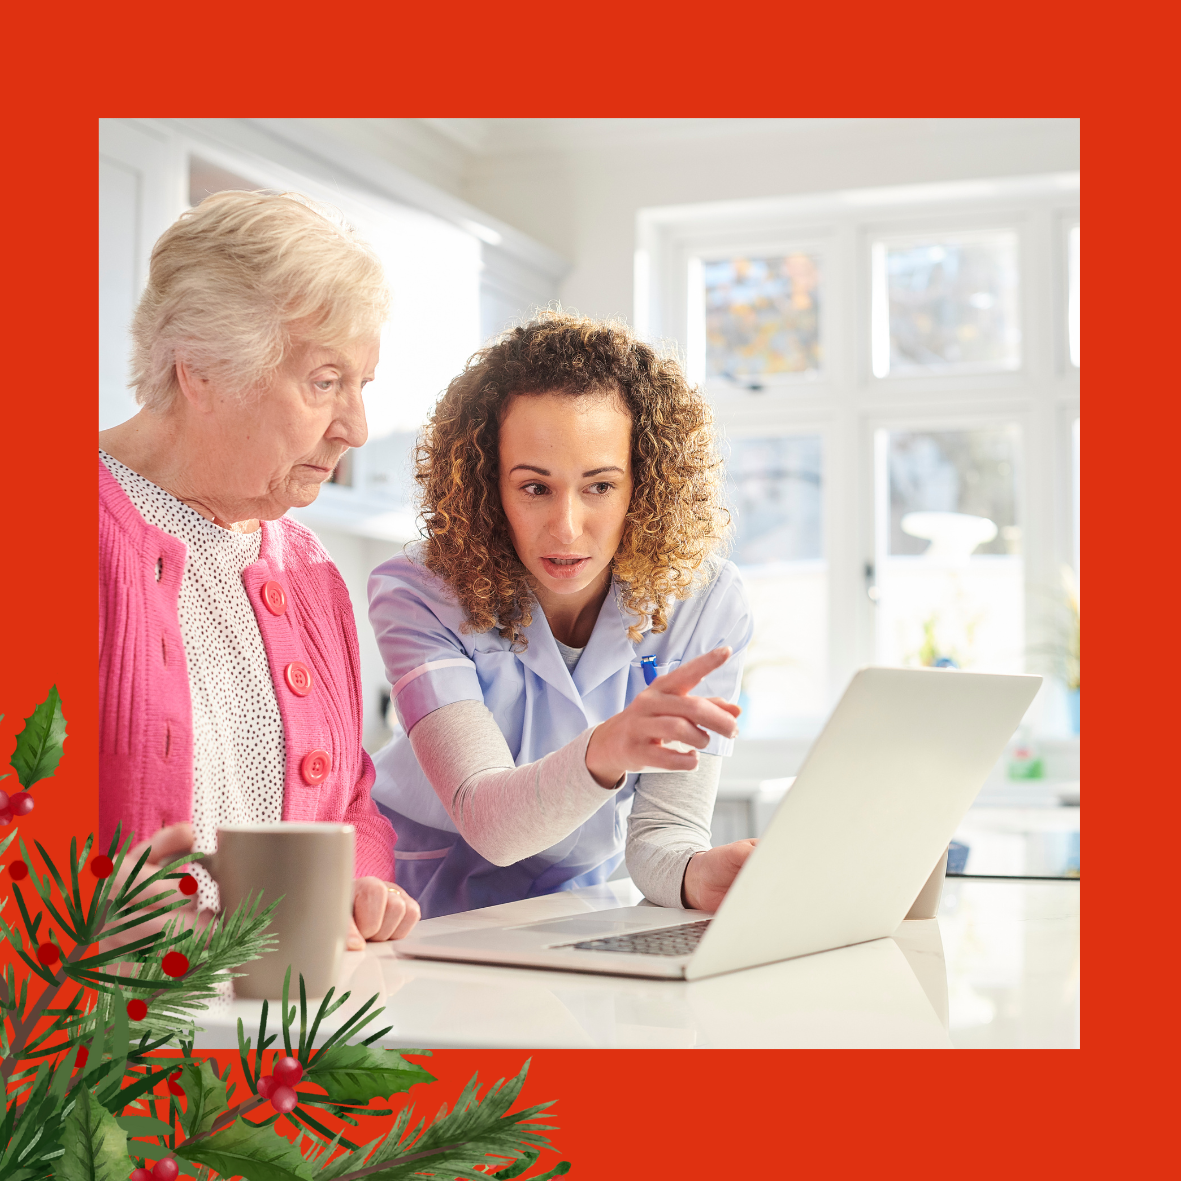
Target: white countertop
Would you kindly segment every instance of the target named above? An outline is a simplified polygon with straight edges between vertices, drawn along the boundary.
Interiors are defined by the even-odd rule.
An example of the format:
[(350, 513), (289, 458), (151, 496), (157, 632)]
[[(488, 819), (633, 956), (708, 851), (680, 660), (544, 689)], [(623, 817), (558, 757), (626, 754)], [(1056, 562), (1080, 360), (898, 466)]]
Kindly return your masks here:
[[(399, 958), (395, 944), (371, 944), (362, 952), (346, 953), (339, 985), (353, 996), (326, 1024), (328, 1030), (375, 993), (386, 1010), (370, 1030), (393, 1025), (381, 1044), (405, 1047), (619, 1048), (760, 1047), (1071, 1047), (1079, 1045), (1079, 882), (948, 880), (938, 920), (904, 922), (893, 938), (688, 983)], [(640, 902), (638, 890), (627, 880), (424, 921), (423, 932), (445, 933), (493, 923), (528, 922)], [(218, 1003), (203, 1019), (198, 1048), (236, 1048), (239, 1016), (248, 1035), (256, 1038), (261, 1002), (236, 1000)]]

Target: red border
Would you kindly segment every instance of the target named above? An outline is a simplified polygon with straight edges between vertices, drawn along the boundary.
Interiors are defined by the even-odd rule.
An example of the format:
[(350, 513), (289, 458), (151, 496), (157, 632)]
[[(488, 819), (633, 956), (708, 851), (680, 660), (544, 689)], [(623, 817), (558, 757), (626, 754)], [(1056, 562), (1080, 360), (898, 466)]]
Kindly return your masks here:
[[(760, 116), (1085, 116), (1091, 160), (1089, 258), (1089, 385), (1100, 392), (1089, 412), (1088, 536), (1098, 539), (1088, 581), (1089, 657), (1088, 738), (1090, 930), (1085, 1048), (1080, 1053), (1018, 1052), (934, 1057), (918, 1053), (538, 1051), (525, 1098), (557, 1098), (558, 1145), (584, 1177), (781, 1176), (802, 1167), (827, 1178), (880, 1170), (965, 1177), (1026, 1176), (1118, 1165), (1118, 1175), (1138, 1176), (1155, 1153), (1166, 1118), (1162, 1044), (1172, 1026), (1170, 957), (1171, 883), (1149, 880), (1172, 851), (1173, 780), (1150, 736), (1171, 731), (1176, 674), (1157, 617), (1171, 621), (1176, 561), (1164, 514), (1172, 510), (1176, 398), (1160, 363), (1175, 339), (1171, 219), (1129, 219), (1130, 209), (1167, 211), (1173, 148), (1148, 117), (1166, 105), (1165, 35), (1146, 35), (1134, 9), (1106, 28), (1082, 29), (1077, 12), (1009, 3), (954, 12), (937, 5), (828, 11), (695, 9), (671, 2), (644, 7), (604, 4), (573, 9), (382, 9), (383, 15), (318, 8), (299, 16), (289, 6), (92, 9), (80, 17), (57, 8), (9, 19), (6, 211), (4, 307), (7, 386), (1, 405), (5, 486), (0, 753), (7, 753), (20, 718), (58, 681), (71, 734), (60, 770), (23, 830), (58, 850), (69, 835), (96, 828), (94, 397), (96, 278), (93, 184), (97, 117), (133, 114), (237, 115)], [(444, 1051), (431, 1067), (453, 1091), (476, 1068), (487, 1081), (516, 1071), (522, 1051)]]

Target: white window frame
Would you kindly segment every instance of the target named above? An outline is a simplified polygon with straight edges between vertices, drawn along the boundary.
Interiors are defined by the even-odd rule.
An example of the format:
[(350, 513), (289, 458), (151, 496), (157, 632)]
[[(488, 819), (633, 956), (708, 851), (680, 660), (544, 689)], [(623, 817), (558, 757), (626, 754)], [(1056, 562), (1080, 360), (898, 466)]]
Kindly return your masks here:
[[(1066, 331), (1067, 233), (1078, 220), (1079, 173), (838, 192), (772, 199), (643, 209), (637, 215), (635, 326), (648, 339), (675, 345), (685, 355), (688, 308), (688, 259), (732, 252), (770, 256), (785, 247), (819, 246), (823, 261), (823, 367), (816, 379), (767, 384), (760, 394), (706, 385), (720, 432), (736, 436), (821, 433), (824, 439), (824, 534), (829, 576), (829, 696), (825, 713), (856, 669), (875, 658), (874, 605), (867, 592), (866, 566), (875, 562), (873, 437), (876, 429), (959, 428), (985, 423), (1018, 422), (1022, 427), (1024, 477), (1019, 493), (1026, 581), (1026, 645), (1033, 643), (1037, 610), (1034, 586), (1057, 586), (1060, 565), (1074, 565), (1074, 516), (1071, 466), (1071, 429), (1079, 411), (1079, 371), (1069, 363)], [(873, 376), (871, 350), (871, 245), (874, 239), (1010, 228), (1018, 233), (1022, 359), (1019, 370)]]

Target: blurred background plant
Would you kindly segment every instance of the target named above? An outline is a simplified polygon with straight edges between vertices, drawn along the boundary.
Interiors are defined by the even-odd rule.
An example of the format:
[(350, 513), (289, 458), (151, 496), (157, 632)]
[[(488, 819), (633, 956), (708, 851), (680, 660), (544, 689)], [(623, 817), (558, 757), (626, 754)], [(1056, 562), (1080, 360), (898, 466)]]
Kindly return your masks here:
[(1029, 646), (1030, 668), (1060, 681), (1065, 687), (1072, 731), (1077, 735), (1080, 730), (1080, 696), (1081, 674), (1080, 633), (1080, 596), (1078, 576), (1071, 567), (1062, 565), (1059, 586), (1055, 588), (1041, 587), (1031, 588), (1043, 604), (1040, 616), (1042, 642)]

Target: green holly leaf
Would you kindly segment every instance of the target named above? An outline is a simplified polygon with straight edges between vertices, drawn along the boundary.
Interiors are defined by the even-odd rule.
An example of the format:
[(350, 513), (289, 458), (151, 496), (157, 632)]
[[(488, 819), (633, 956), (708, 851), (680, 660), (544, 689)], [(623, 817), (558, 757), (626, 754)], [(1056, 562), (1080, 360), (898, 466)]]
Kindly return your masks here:
[(40, 780), (53, 775), (60, 759), (66, 734), (66, 722), (62, 713), (60, 696), (54, 685), (45, 701), (36, 707), (31, 715), (25, 719), (25, 728), (16, 735), (16, 749), (10, 761), (21, 785), (27, 789)]
[(405, 1059), (396, 1051), (361, 1045), (337, 1044), (313, 1057), (304, 1074), (304, 1080), (325, 1088), (331, 1101), (350, 1103), (367, 1103), (372, 1099), (406, 1091), (415, 1084), (435, 1081), (434, 1077), (420, 1066)]
[(117, 1116), (115, 1121), (129, 1136), (142, 1138), (147, 1137), (170, 1136), (173, 1131), (172, 1125), (165, 1121), (150, 1116)]
[(134, 1165), (126, 1150), (127, 1134), (110, 1114), (87, 1089), (78, 1087), (76, 1101), (62, 1128), (61, 1146), (64, 1154), (55, 1161), (53, 1176), (61, 1181), (127, 1181)]
[(196, 1164), (202, 1164), (225, 1177), (241, 1176), (250, 1181), (313, 1181), (312, 1165), (305, 1160), (293, 1143), (277, 1133), (272, 1127), (257, 1127), (238, 1119), (228, 1128), (189, 1146), (176, 1148), (176, 1155)]
[(186, 1110), (181, 1113), (180, 1119), (187, 1136), (192, 1137), (210, 1129), (218, 1115), (228, 1107), (227, 1082), (216, 1075), (209, 1059), (198, 1062), (187, 1062), (182, 1069), (180, 1083), (186, 1095)]

